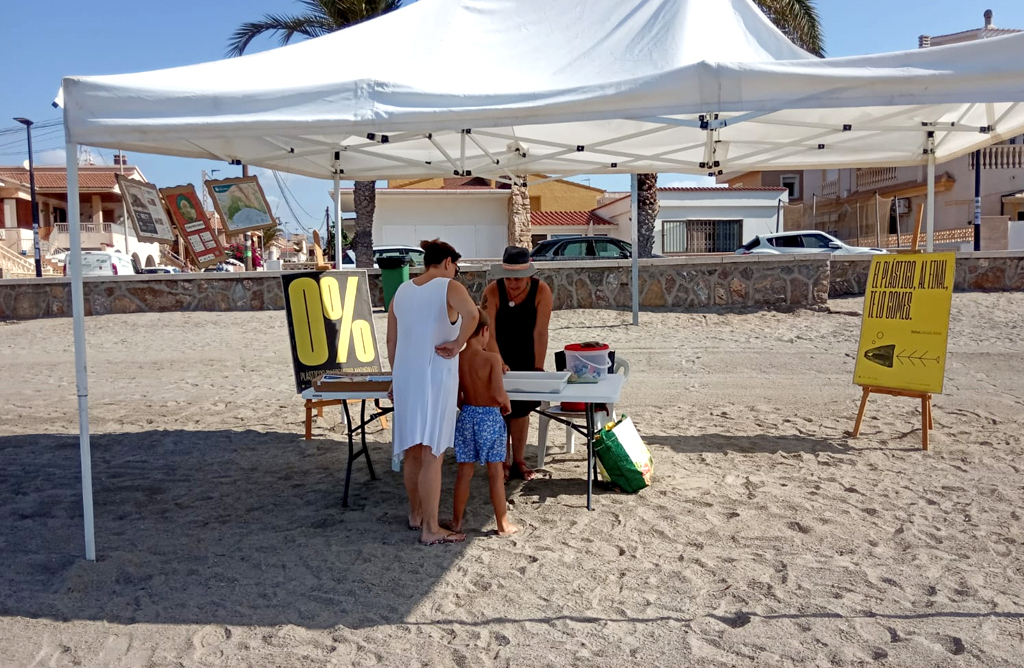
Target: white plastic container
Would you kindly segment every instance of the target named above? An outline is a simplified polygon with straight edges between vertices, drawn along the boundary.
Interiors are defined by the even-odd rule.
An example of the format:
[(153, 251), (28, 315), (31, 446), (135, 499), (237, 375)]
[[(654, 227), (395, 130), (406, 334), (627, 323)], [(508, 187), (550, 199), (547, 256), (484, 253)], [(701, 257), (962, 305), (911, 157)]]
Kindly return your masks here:
[(564, 350), (566, 359), (566, 369), (570, 374), (570, 382), (577, 383), (593, 383), (599, 381), (608, 375), (610, 363), (609, 345), (593, 342), (566, 345)]
[(561, 392), (566, 386), (571, 375), (567, 372), (522, 372), (510, 371), (504, 375), (504, 387), (507, 392), (536, 393), (545, 393), (556, 394)]

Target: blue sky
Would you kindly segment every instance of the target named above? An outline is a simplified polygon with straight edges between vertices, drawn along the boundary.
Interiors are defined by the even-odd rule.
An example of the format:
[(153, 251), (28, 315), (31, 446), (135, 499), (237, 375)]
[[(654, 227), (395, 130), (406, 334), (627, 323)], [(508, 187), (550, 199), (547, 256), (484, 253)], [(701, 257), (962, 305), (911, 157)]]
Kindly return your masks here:
[[(294, 0), (248, 0), (244, 3), (215, 0), (177, 0), (173, 3), (151, 3), (134, 0), (104, 0), (95, 3), (78, 0), (52, 0), (48, 2), (5, 2), (0, 28), (0, 130), (14, 125), (11, 117), (24, 116), (39, 122), (60, 117), (50, 104), (64, 75), (110, 74), (150, 70), (223, 58), (228, 37), (239, 23), (257, 18), (268, 12), (294, 12), (299, 6)], [(918, 34), (945, 34), (982, 26), (984, 9), (993, 9), (997, 27), (1024, 28), (1024, 3), (1019, 0), (858, 0), (819, 0), (829, 55), (838, 56), (882, 52), (916, 48)], [(202, 170), (221, 169), (217, 177), (236, 175), (241, 169), (216, 162), (130, 154), (131, 163), (139, 165), (149, 180), (163, 187), (190, 182), (200, 185)], [(307, 227), (318, 226), (328, 202), (328, 182), (286, 175), (287, 185), (308, 215), (300, 209), (298, 217)], [(59, 130), (42, 131), (36, 136), (36, 160), (41, 164), (63, 164), (63, 136)], [(20, 164), (28, 157), (22, 136), (0, 135), (0, 164)], [(610, 190), (628, 190), (628, 176), (596, 176), (582, 181)], [(280, 199), (278, 187), (272, 178), (262, 177), (261, 182), (277, 208)], [(691, 183), (694, 177), (664, 174), (660, 178), (661, 185)], [(92, 149), (95, 161), (111, 165), (112, 152)], [(269, 38), (255, 42), (253, 51), (277, 46)], [(294, 217), (282, 206), (278, 213), (285, 222)]]

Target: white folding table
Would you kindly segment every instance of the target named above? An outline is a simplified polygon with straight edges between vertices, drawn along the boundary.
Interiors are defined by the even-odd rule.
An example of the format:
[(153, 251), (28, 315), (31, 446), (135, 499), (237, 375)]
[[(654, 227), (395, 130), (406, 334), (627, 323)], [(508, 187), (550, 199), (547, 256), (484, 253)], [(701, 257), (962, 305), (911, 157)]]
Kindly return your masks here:
[[(594, 447), (594, 439), (597, 429), (595, 414), (595, 406), (603, 404), (618, 404), (625, 378), (620, 374), (610, 374), (596, 383), (569, 384), (560, 393), (522, 392), (507, 391), (511, 401), (520, 401), (541, 402), (542, 406), (533, 411), (552, 420), (571, 427), (587, 439), (587, 509), (592, 510), (592, 495), (593, 481), (596, 476), (596, 461)], [(551, 404), (561, 402), (584, 403), (586, 422), (585, 426), (578, 425), (558, 415), (547, 412), (543, 404)]]

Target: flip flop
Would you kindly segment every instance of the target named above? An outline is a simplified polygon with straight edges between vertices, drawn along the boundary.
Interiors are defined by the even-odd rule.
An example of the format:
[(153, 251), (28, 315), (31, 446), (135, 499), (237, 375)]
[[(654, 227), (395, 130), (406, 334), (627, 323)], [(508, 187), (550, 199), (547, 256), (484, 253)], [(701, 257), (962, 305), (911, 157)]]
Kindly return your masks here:
[(427, 542), (420, 540), (419, 543), (423, 546), (431, 546), (443, 544), (449, 544), (462, 543), (466, 541), (467, 537), (465, 534), (457, 533), (452, 532), (442, 538)]
[(410, 523), (407, 523), (407, 529), (411, 531), (420, 531), (422, 530), (422, 526), (416, 526)]
[(511, 465), (509, 479), (521, 479), (525, 481), (532, 481), (535, 477), (535, 472), (521, 463), (515, 462)]

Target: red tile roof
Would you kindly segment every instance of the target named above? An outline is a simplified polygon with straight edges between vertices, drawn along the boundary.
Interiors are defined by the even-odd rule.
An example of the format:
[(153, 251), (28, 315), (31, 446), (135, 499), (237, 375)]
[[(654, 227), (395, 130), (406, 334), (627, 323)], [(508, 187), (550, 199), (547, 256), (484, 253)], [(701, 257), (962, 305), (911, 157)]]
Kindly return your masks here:
[(586, 226), (592, 224), (596, 226), (611, 226), (617, 224), (590, 211), (532, 211), (531, 216), (531, 225), (540, 226)]
[[(114, 167), (81, 166), (79, 170), (79, 190), (95, 190), (112, 191), (116, 189), (116, 180), (115, 176), (122, 168)], [(62, 192), (67, 190), (67, 179), (66, 168), (60, 167), (35, 167), (36, 188), (41, 191), (55, 191)], [(0, 167), (0, 180), (16, 181), (27, 185), (30, 181), (28, 171), (22, 167)], [(129, 173), (136, 169), (133, 167), (126, 167), (124, 172)]]

